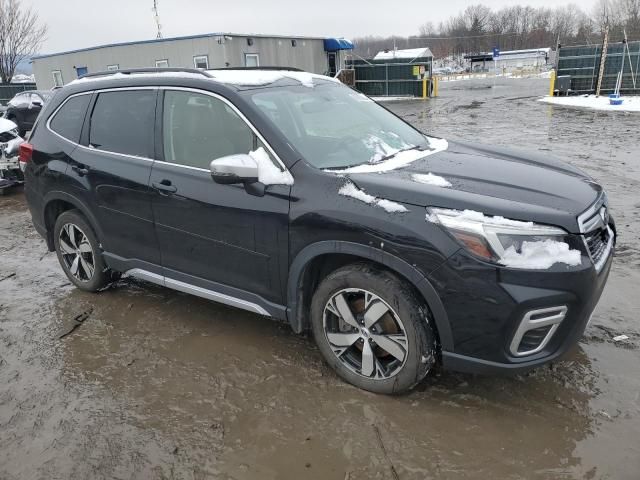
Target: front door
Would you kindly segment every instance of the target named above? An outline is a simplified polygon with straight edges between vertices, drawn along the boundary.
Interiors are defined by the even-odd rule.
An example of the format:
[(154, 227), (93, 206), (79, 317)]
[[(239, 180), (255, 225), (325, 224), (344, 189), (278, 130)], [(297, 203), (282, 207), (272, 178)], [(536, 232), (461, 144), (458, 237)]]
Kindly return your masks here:
[(337, 56), (336, 52), (328, 52), (327, 55), (328, 55), (329, 75), (330, 77), (334, 77), (337, 73)]
[(233, 154), (248, 153), (264, 146), (250, 127), (226, 101), (214, 95), (189, 91), (165, 90), (161, 102), (162, 127), (158, 131), (161, 137), (156, 143), (162, 145), (161, 160), (154, 163), (151, 175), (151, 185), (156, 191), (152, 203), (165, 277), (171, 279), (241, 298), (246, 291), (276, 304), (282, 304), (286, 278), (284, 274), (288, 253), (288, 220), (290, 187), (282, 185), (270, 185), (263, 197), (249, 195), (243, 185), (219, 185), (212, 180), (209, 165), (211, 160)]

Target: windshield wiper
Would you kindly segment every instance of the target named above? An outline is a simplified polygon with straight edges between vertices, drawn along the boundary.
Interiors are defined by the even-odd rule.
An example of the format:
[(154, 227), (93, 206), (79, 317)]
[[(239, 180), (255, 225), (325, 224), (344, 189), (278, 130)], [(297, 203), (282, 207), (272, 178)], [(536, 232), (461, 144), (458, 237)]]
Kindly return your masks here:
[(373, 164), (377, 164), (390, 159), (394, 157), (398, 154), (404, 152), (414, 150), (424, 150), (424, 147), (420, 146), (414, 146), (399, 150), (392, 154), (386, 156), (375, 162), (370, 162)]

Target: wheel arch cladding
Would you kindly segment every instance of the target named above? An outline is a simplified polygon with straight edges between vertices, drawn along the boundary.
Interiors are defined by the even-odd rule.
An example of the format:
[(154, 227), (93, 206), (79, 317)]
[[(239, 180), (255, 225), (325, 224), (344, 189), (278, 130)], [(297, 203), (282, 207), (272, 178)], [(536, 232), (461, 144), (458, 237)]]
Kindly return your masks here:
[(317, 261), (321, 260), (325, 275), (341, 266), (363, 260), (372, 262), (386, 268), (407, 281), (418, 291), (430, 309), (442, 349), (446, 351), (453, 350), (453, 339), (447, 314), (441, 301), (436, 291), (429, 281), (416, 269), (401, 259), (387, 252), (365, 245), (350, 242), (338, 241), (321, 241), (308, 246), (299, 252), (291, 264), (289, 271), (287, 290), (287, 316), (294, 331), (300, 333), (309, 327), (310, 321), (305, 306), (310, 305), (310, 296), (309, 292), (315, 289), (313, 283), (314, 276), (312, 269), (319, 267)]
[(76, 209), (84, 216), (98, 238), (99, 243), (104, 237), (98, 223), (88, 207), (79, 199), (65, 192), (57, 191), (53, 191), (46, 195), (43, 202), (43, 223), (46, 229), (46, 238), (47, 246), (51, 252), (55, 250), (53, 235), (56, 218), (65, 211)]

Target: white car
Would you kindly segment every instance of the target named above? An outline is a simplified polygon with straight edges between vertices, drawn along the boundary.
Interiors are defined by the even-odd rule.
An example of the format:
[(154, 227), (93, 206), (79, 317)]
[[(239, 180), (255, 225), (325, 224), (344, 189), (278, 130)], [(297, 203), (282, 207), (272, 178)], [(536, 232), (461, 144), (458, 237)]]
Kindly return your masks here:
[(17, 125), (11, 121), (0, 117), (0, 192), (2, 192), (7, 188), (23, 183), (24, 177), (19, 165), (19, 147), (25, 140), (19, 136)]

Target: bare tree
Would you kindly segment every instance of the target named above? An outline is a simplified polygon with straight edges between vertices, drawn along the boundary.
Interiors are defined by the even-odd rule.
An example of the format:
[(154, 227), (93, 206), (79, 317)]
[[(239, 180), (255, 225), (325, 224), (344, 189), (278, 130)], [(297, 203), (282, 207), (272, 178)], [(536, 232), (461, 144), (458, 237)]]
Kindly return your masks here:
[(10, 82), (19, 63), (37, 52), (43, 41), (47, 31), (47, 26), (40, 23), (36, 12), (31, 8), (23, 8), (19, 0), (0, 0), (0, 81), (5, 84)]

